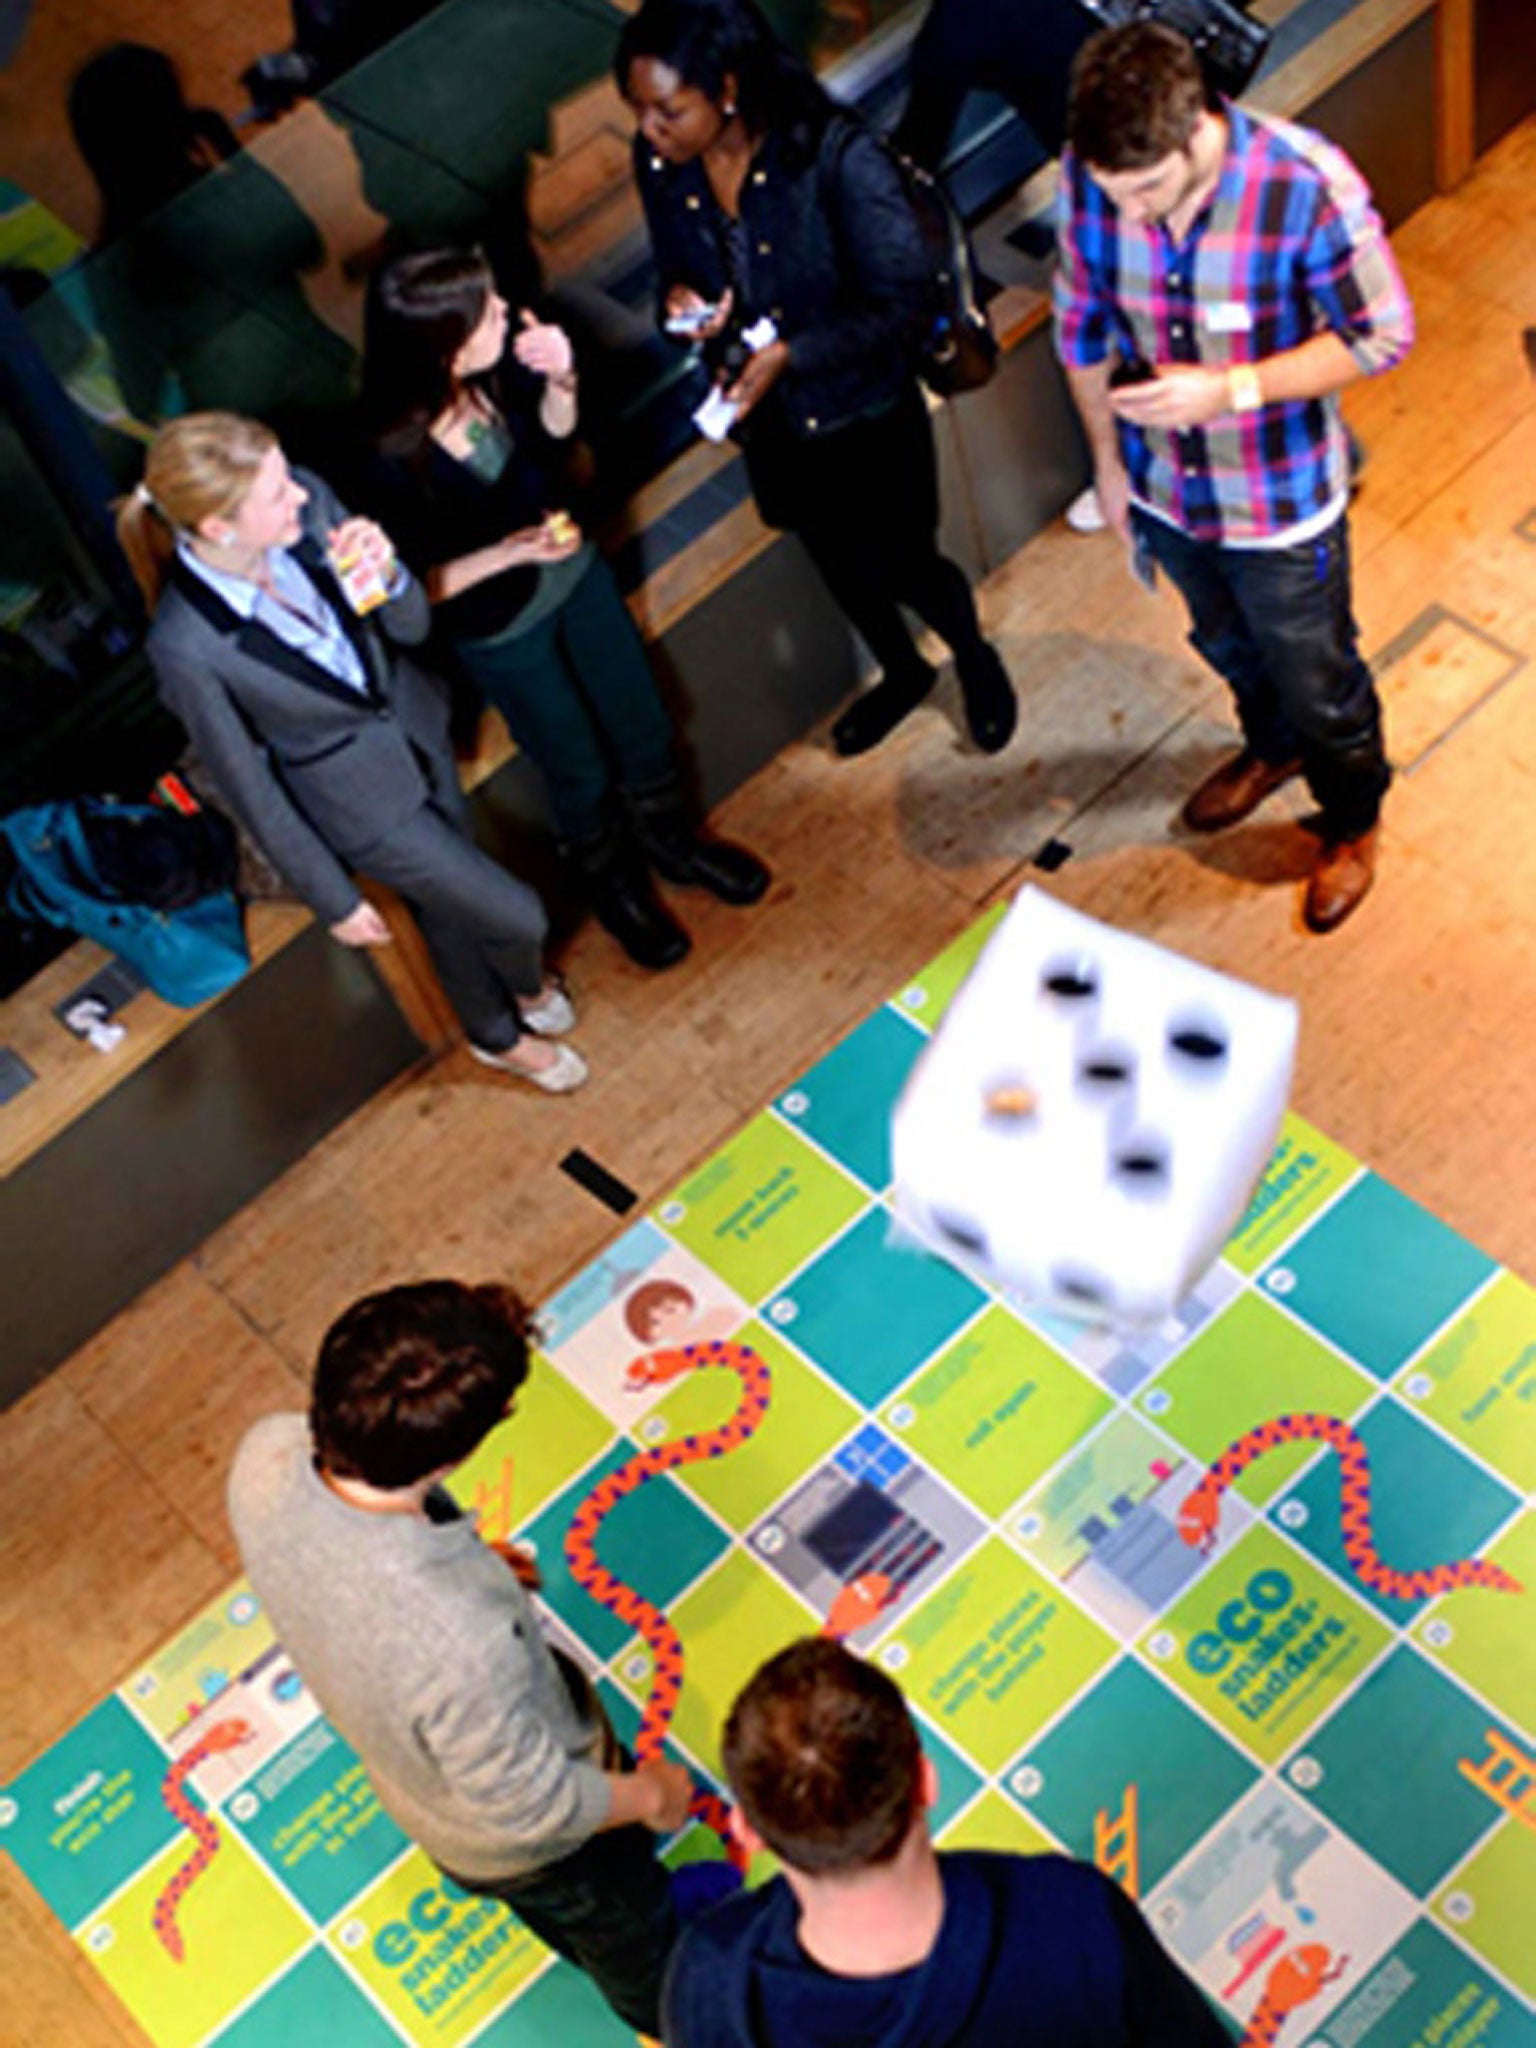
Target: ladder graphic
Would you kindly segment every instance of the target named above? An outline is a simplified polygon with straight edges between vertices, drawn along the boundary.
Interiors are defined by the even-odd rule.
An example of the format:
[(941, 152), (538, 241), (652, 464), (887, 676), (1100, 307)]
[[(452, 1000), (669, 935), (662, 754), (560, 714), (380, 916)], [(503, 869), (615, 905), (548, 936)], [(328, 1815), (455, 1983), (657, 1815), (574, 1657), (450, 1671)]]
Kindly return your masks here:
[(1536, 1832), (1536, 1762), (1496, 1730), (1488, 1729), (1484, 1732), (1489, 1754), (1481, 1763), (1475, 1765), (1468, 1759), (1458, 1759), (1458, 1771), (1495, 1802), (1532, 1830)]
[(1112, 1816), (1102, 1808), (1095, 1814), (1093, 1863), (1106, 1875), (1118, 1882), (1132, 1900), (1139, 1898), (1139, 1838), (1137, 1785), (1133, 1781), (1126, 1786), (1123, 1802), (1118, 1815)]
[(512, 1524), (512, 1491), (514, 1459), (509, 1456), (502, 1460), (498, 1473), (492, 1481), (480, 1480), (476, 1484), (473, 1508), (481, 1538), (487, 1542), (505, 1542), (509, 1536)]

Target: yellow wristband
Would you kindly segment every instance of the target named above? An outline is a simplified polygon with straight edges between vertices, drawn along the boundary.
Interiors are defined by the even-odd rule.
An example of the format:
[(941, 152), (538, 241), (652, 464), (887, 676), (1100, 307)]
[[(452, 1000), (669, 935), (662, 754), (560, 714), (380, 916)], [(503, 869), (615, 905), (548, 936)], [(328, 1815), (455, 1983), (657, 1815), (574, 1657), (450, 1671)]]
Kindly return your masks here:
[(1227, 372), (1228, 393), (1231, 410), (1239, 414), (1251, 413), (1260, 409), (1265, 402), (1258, 370), (1253, 364), (1232, 365)]

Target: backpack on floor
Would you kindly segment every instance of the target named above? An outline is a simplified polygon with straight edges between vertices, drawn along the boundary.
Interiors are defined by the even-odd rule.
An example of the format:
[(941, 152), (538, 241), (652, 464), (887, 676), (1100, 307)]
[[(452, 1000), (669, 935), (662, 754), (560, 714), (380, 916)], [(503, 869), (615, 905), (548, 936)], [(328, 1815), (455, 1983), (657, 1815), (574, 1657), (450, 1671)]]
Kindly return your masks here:
[[(129, 963), (162, 1000), (192, 1008), (233, 985), (251, 964), (239, 903), (228, 886), (207, 887), (208, 875), (227, 872), (228, 848), (218, 852), (219, 832), (197, 824), (204, 812), (185, 819), (151, 806), (84, 798), (33, 805), (0, 818), (0, 830), (16, 862), (7, 900), (15, 914), (74, 931), (97, 942)], [(177, 839), (186, 840), (187, 859), (178, 865), (173, 849)]]

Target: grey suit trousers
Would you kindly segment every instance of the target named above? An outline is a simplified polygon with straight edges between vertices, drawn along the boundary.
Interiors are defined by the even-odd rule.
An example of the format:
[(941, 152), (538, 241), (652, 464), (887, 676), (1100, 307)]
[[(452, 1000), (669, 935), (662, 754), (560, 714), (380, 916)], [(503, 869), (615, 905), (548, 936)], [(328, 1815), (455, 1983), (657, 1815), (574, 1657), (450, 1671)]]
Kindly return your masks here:
[(535, 996), (542, 983), (542, 949), (548, 922), (538, 895), (478, 848), (470, 835), (467, 812), (457, 791), (440, 789), (434, 799), (375, 846), (360, 852), (355, 863), (363, 872), (397, 891), (416, 918), (444, 989), (472, 1044), (490, 1051), (506, 1051), (521, 1035), (516, 998)]

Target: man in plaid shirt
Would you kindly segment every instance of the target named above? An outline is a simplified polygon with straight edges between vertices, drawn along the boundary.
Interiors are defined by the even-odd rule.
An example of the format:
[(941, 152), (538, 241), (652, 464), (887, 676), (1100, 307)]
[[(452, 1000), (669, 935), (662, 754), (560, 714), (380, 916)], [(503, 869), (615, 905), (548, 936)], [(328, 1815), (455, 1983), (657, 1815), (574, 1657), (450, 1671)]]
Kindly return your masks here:
[(1056, 316), (1059, 351), (1093, 451), (1096, 487), (1109, 526), (1132, 546), (1147, 581), (1159, 566), (1185, 596), (1195, 645), (1233, 690), (1244, 745), (1193, 792), (1180, 815), (1188, 829), (1211, 832), (1240, 821), (1286, 780), (1303, 773), (1321, 811), (1321, 849), (1302, 904), (1309, 929), (1331, 931), (1359, 904), (1373, 880), (1380, 802), (1390, 779), (1374, 682), (1359, 652), (1350, 599), (1347, 522), (1349, 454), (1336, 394), (1356, 378), (1390, 368), (1412, 344), (1412, 310), (1363, 179), (1341, 152), (1310, 131), (1209, 98), (1189, 42), (1155, 23), (1138, 22), (1094, 36), (1075, 68), (1067, 150), (1063, 156)]

